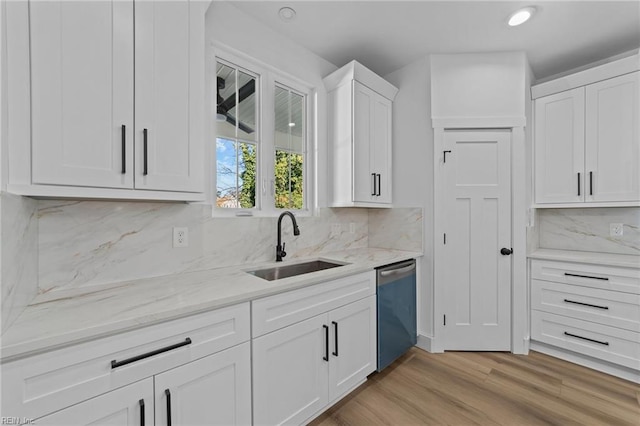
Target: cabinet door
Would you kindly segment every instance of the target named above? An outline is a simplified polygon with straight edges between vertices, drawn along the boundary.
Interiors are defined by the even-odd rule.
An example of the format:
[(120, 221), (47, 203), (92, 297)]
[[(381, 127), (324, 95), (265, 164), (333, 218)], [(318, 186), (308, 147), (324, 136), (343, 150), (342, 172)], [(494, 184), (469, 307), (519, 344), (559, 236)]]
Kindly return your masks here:
[(370, 161), (372, 173), (376, 173), (376, 195), (372, 200), (373, 202), (389, 204), (392, 202), (392, 138), (392, 102), (375, 92), (372, 109), (373, 117), (371, 124), (371, 140)]
[(535, 104), (535, 203), (574, 203), (584, 201), (585, 187), (584, 164), (584, 87), (536, 99)]
[(376, 296), (371, 296), (329, 312), (329, 321), (331, 329), (330, 350), (331, 348), (329, 378), (329, 400), (332, 401), (349, 391), (376, 369)]
[(353, 202), (370, 202), (374, 201), (376, 192), (374, 186), (377, 185), (375, 172), (371, 169), (370, 164), (372, 152), (371, 140), (372, 122), (375, 104), (374, 100), (376, 95), (372, 90), (356, 81), (353, 81), (353, 180), (354, 184), (353, 191)]
[(155, 425), (168, 425), (168, 415), (171, 415), (172, 424), (184, 426), (209, 425), (249, 425), (251, 421), (251, 381), (250, 342), (242, 344), (218, 353), (184, 365), (155, 376)]
[(96, 397), (36, 420), (34, 424), (55, 426), (100, 425), (137, 426), (154, 425), (153, 412), (153, 378), (143, 380)]
[(586, 165), (585, 172), (587, 180), (586, 201), (640, 201), (640, 195), (640, 72), (635, 72), (587, 86), (586, 91)]
[(133, 0), (113, 1), (30, 1), (31, 89), (32, 139), (32, 183), (115, 188), (132, 188), (133, 181)]
[(253, 382), (254, 424), (260, 425), (300, 424), (327, 405), (328, 401), (328, 336), (327, 315), (323, 314), (295, 324), (253, 340)]
[(135, 61), (136, 127), (135, 131), (136, 149), (136, 168), (135, 188), (141, 189), (193, 192), (202, 192), (204, 183), (203, 128), (204, 94), (204, 11), (202, 2), (185, 0), (141, 1), (135, 3), (135, 32), (136, 40)]

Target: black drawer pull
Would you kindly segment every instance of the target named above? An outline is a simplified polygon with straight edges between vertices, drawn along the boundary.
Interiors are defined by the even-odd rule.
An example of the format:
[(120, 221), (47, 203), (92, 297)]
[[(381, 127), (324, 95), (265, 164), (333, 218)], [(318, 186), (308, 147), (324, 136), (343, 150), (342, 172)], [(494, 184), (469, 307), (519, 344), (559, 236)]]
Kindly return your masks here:
[(573, 334), (566, 332), (564, 332), (564, 335), (588, 341), (599, 344), (607, 346), (609, 346), (609, 342), (598, 341), (598, 340), (588, 338)]
[(114, 369), (143, 359), (157, 355), (161, 353), (169, 351), (188, 345), (192, 343), (191, 339), (187, 337), (184, 341), (179, 343), (148, 352), (144, 354), (139, 355), (119, 361), (113, 360), (111, 362), (111, 368)]
[(578, 189), (577, 192), (578, 192), (577, 195), (580, 196), (581, 194), (581, 175), (578, 171), (577, 176)]
[(148, 129), (144, 128), (146, 129), (143, 129), (143, 175), (147, 176), (148, 172)]
[(376, 195), (379, 196), (381, 196), (381, 174), (377, 174), (377, 191)]
[(167, 426), (171, 426), (172, 422), (171, 417), (171, 397), (170, 390), (166, 388), (165, 392), (166, 398), (166, 402), (167, 422)]
[(608, 281), (610, 279), (607, 277), (599, 277), (583, 275), (567, 273), (565, 271), (564, 275), (567, 276), (577, 277), (593, 279), (602, 280)]
[(581, 302), (573, 301), (568, 299), (564, 299), (564, 302), (569, 303), (596, 308), (606, 310), (610, 309), (609, 308), (608, 306), (603, 306), (590, 304)]
[(140, 424), (141, 426), (145, 426), (145, 406), (144, 399), (140, 399), (139, 401), (140, 411)]
[(373, 178), (373, 189), (371, 194), (372, 196), (376, 196), (377, 195), (376, 182), (376, 173), (371, 173), (371, 174)]
[(121, 129), (121, 144), (122, 154), (121, 152), (122, 160), (122, 165), (121, 172), (122, 174), (126, 174), (126, 126), (122, 124)]
[(334, 321), (332, 321), (332, 323), (334, 326), (334, 330), (335, 334), (334, 335), (335, 351), (331, 353), (335, 356), (338, 357), (338, 323)]
[(593, 195), (593, 173), (591, 170), (589, 173), (590, 191), (590, 195)]
[(323, 356), (323, 360), (328, 362), (329, 360), (329, 328), (327, 325), (323, 325), (323, 328), (325, 332), (325, 355)]

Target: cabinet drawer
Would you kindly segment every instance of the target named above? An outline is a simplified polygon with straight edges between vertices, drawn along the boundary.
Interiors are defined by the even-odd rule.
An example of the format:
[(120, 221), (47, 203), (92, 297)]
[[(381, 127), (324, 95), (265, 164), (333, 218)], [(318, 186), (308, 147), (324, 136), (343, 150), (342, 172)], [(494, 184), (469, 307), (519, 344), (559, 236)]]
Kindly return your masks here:
[[(2, 410), (12, 416), (36, 418), (112, 390), (249, 340), (250, 336), (250, 321), (249, 302), (179, 319), (25, 358), (2, 365)], [(191, 343), (165, 351), (113, 368), (112, 361), (122, 361), (170, 347), (185, 342), (188, 337)]]
[(553, 345), (616, 364), (635, 369), (640, 370), (640, 334), (634, 332), (576, 319), (534, 310), (531, 314), (531, 339)]
[(620, 328), (640, 333), (640, 296), (598, 289), (537, 280), (532, 280), (531, 293), (531, 309), (558, 314)]
[(368, 296), (374, 294), (376, 290), (375, 277), (375, 270), (296, 290), (252, 301), (252, 334), (254, 338), (320, 314)]
[(629, 293), (640, 294), (640, 269), (615, 267), (608, 266), (541, 260), (532, 259), (531, 262), (531, 278), (541, 280), (612, 290)]

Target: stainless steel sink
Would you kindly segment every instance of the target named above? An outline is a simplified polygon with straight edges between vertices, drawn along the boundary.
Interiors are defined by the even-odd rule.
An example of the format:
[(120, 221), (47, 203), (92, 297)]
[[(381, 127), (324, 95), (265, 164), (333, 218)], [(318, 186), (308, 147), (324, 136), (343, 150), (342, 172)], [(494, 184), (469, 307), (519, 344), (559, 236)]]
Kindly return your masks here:
[(251, 271), (247, 271), (247, 273), (251, 274), (263, 279), (271, 281), (285, 278), (333, 268), (345, 265), (321, 260), (315, 260), (308, 262), (274, 267)]

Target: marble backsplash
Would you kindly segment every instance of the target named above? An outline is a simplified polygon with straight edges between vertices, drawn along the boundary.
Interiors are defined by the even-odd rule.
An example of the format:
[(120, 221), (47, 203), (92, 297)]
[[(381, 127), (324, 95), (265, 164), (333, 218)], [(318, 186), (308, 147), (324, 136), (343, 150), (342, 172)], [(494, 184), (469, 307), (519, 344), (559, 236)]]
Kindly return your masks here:
[(423, 252), (423, 219), (422, 208), (399, 208), (395, 209), (369, 209), (369, 247), (375, 247), (419, 252)]
[(4, 332), (37, 293), (38, 249), (37, 245), (38, 233), (37, 208), (38, 203), (34, 200), (2, 192), (0, 196), (0, 265), (1, 315), (1, 331)]
[[(640, 255), (640, 208), (634, 207), (617, 207), (615, 208), (580, 208), (558, 209), (539, 209), (537, 218), (538, 232), (538, 244), (540, 248), (572, 250), (624, 254)], [(620, 223), (624, 224), (622, 236), (610, 236), (610, 223)]]
[[(62, 289), (67, 289), (163, 275), (174, 273), (273, 260), (275, 256), (277, 218), (242, 217), (238, 218), (211, 217), (211, 206), (196, 204), (40, 200), (38, 204), (38, 241), (39, 263), (38, 285), (41, 293)], [(332, 209), (324, 208), (315, 216), (297, 218), (301, 233), (294, 238), (289, 218), (283, 220), (283, 239), (289, 259), (311, 256), (320, 256), (324, 253), (352, 248), (377, 247), (422, 251), (422, 209), (397, 209), (375, 210), (351, 208)], [(189, 227), (189, 248), (172, 248), (172, 230), (174, 226)], [(394, 223), (398, 223), (398, 232), (389, 232)]]

